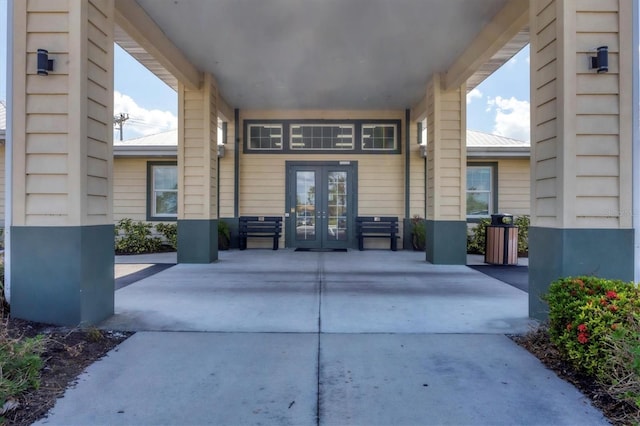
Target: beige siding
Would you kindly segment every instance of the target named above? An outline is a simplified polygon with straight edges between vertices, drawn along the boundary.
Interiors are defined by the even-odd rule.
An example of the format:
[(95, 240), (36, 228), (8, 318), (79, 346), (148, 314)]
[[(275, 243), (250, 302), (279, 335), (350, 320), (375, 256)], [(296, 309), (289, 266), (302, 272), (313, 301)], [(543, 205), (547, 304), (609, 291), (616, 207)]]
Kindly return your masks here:
[(0, 226), (3, 227), (5, 226), (4, 222), (5, 216), (5, 146), (4, 141), (0, 146)]
[(489, 160), (468, 161), (469, 166), (478, 163), (484, 165), (488, 163), (497, 163), (498, 202), (497, 211), (513, 214), (515, 216), (530, 215), (530, 161), (527, 159), (500, 159), (495, 161)]
[(130, 218), (137, 221), (142, 221), (146, 220), (147, 184), (147, 162), (150, 159), (140, 158), (116, 158), (114, 162), (114, 170), (113, 205), (114, 219), (116, 222), (124, 218)]
[(219, 177), (219, 210), (221, 218), (228, 217), (234, 217), (234, 190), (235, 146), (235, 122), (228, 122), (227, 129), (227, 138), (225, 146), (225, 156), (219, 159), (219, 166), (220, 170)]
[(434, 220), (466, 220), (466, 199), (465, 195), (466, 187), (466, 177), (464, 173), (466, 161), (466, 109), (465, 90), (464, 86), (458, 89), (445, 92), (441, 90), (440, 75), (436, 75), (429, 83), (427, 87), (427, 147), (428, 151), (427, 162), (427, 196), (427, 218)]
[(417, 143), (418, 139), (417, 130), (417, 123), (413, 121), (410, 124), (410, 148), (411, 150), (409, 159), (410, 163), (410, 206), (409, 210), (411, 217), (415, 216), (426, 217), (426, 194), (425, 185), (426, 159), (420, 156), (420, 147)]
[(217, 86), (211, 75), (207, 74), (205, 78), (204, 87), (199, 90), (188, 90), (180, 83), (179, 88), (179, 110), (182, 114), (179, 119), (178, 145), (178, 214), (180, 219), (212, 219), (217, 218)]
[[(547, 0), (532, 1), (531, 12), (532, 115), (532, 183), (535, 188), (531, 195), (533, 223), (539, 226), (606, 228), (631, 227), (631, 119), (629, 115), (631, 100), (631, 2), (626, 0), (564, 2)], [(588, 58), (595, 55), (594, 48), (601, 45), (609, 45), (609, 73), (599, 75), (588, 67)]]
[[(15, 225), (69, 226), (103, 224), (112, 222), (111, 197), (112, 142), (113, 20), (113, 1), (71, 3), (64, 1), (17, 2), (14, 11), (14, 26), (25, 31), (16, 31), (14, 41), (14, 79), (11, 83), (17, 95), (13, 107), (14, 180), (13, 221)], [(47, 78), (36, 74), (36, 49), (47, 46), (50, 58), (55, 60), (54, 69)]]
[[(350, 161), (358, 163), (358, 215), (381, 215), (398, 216), (401, 221), (404, 216), (404, 154), (385, 154), (369, 155), (347, 153), (341, 154), (246, 154), (240, 152), (239, 215), (284, 215), (285, 206), (285, 161)], [(241, 136), (244, 128), (242, 124), (245, 119), (395, 119), (401, 120), (401, 129), (404, 133), (404, 111), (250, 111), (241, 111)], [(221, 173), (221, 181), (233, 171), (230, 167), (223, 178)], [(384, 247), (384, 242), (380, 241), (380, 247)], [(244, 142), (241, 137), (241, 147)], [(268, 247), (268, 241), (263, 243)]]

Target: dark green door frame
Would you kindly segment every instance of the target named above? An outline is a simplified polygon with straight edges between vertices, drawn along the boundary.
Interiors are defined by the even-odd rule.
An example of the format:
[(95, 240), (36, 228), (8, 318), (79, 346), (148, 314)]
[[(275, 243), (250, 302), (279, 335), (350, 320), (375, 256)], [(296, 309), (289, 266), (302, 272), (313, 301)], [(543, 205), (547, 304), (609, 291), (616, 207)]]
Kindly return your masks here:
[[(321, 161), (317, 162), (309, 161), (300, 162), (294, 161), (286, 161), (286, 168), (285, 228), (286, 232), (285, 243), (286, 247), (301, 248), (352, 248), (356, 247), (355, 234), (355, 218), (357, 214), (357, 162), (351, 161)], [(333, 172), (346, 172), (347, 204), (346, 216), (344, 220), (346, 225), (346, 239), (342, 240), (336, 238), (331, 232), (339, 232), (340, 225), (331, 228), (329, 210), (328, 177)], [(315, 197), (314, 204), (318, 211), (313, 210), (312, 217), (298, 217), (297, 212), (297, 172), (313, 172)], [(299, 226), (313, 226), (314, 235), (308, 239), (297, 239), (297, 231)]]

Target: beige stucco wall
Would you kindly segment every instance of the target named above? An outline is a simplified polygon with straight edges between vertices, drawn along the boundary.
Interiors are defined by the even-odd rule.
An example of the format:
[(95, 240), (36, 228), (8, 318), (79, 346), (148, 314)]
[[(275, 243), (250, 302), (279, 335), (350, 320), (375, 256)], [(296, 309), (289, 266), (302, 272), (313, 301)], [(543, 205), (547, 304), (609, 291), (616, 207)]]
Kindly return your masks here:
[[(14, 2), (14, 40), (13, 81), (9, 82), (14, 90), (12, 133), (13, 137), (13, 225), (69, 226), (107, 224), (112, 222), (111, 196), (113, 91), (113, 1), (88, 2), (50, 1)], [(37, 76), (37, 48), (47, 47), (50, 59), (54, 59), (54, 70), (47, 76)]]
[[(632, 29), (632, 0), (588, 0), (574, 1), (532, 0), (530, 10), (531, 36), (532, 104), (532, 156), (532, 222), (538, 226), (566, 228), (628, 228), (632, 226), (631, 203), (631, 134), (632, 56)], [(589, 57), (595, 55), (594, 48), (603, 45), (609, 46), (609, 72), (601, 75), (589, 69)]]

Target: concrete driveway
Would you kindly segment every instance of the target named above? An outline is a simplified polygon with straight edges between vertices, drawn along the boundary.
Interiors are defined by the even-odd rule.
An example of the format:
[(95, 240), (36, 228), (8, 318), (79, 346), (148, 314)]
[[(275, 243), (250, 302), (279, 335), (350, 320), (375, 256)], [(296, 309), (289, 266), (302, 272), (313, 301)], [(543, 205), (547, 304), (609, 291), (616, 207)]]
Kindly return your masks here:
[(423, 253), (379, 251), (329, 253), (259, 250), (220, 252), (220, 261), (210, 265), (178, 265), (116, 291), (116, 313), (102, 327), (139, 331), (106, 357), (90, 367), (41, 424), (123, 424), (310, 425), (553, 424), (607, 424), (605, 418), (574, 388), (554, 375), (529, 354), (504, 335), (528, 331), (527, 293), (464, 266), (442, 266), (426, 264)]

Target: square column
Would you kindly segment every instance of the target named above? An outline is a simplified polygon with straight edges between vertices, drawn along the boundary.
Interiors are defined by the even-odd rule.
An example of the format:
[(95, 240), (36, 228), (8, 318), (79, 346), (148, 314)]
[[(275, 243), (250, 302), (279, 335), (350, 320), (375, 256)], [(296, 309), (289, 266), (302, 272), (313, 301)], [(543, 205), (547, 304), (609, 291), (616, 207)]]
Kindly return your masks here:
[(211, 74), (205, 74), (202, 86), (199, 90), (190, 90), (180, 83), (178, 98), (179, 107), (178, 142), (178, 263), (209, 263), (218, 259), (218, 220), (217, 216), (218, 194), (217, 188), (218, 182), (217, 170), (218, 166), (217, 153), (217, 143), (218, 97), (217, 84)]
[(436, 74), (428, 84), (426, 97), (427, 107), (427, 175), (426, 256), (427, 261), (436, 264), (466, 264), (466, 246), (467, 236), (466, 213), (466, 90), (464, 85), (454, 90), (445, 91), (442, 89), (441, 74)]
[[(72, 325), (96, 323), (112, 315), (114, 307), (114, 230), (112, 214), (113, 58), (114, 3), (110, 0), (92, 2), (84, 1), (13, 2), (13, 59), (12, 98), (8, 101), (12, 112), (12, 179), (10, 203), (12, 217), (10, 255), (11, 313), (14, 317), (55, 324)], [(37, 49), (47, 49), (54, 64), (48, 75), (37, 75)]]
[[(605, 2), (532, 0), (530, 4), (532, 138), (531, 142), (532, 224), (529, 235), (529, 281), (530, 317), (546, 319), (548, 308), (540, 299), (552, 281), (561, 277), (583, 274), (632, 281), (634, 274), (634, 242), (632, 212), (632, 68), (633, 49), (632, 30), (632, 0)], [(598, 73), (590, 67), (590, 58), (596, 55), (596, 47), (608, 45), (608, 73)]]

